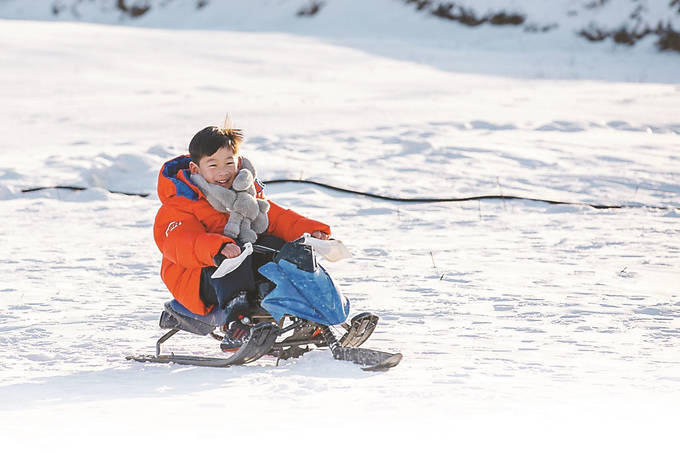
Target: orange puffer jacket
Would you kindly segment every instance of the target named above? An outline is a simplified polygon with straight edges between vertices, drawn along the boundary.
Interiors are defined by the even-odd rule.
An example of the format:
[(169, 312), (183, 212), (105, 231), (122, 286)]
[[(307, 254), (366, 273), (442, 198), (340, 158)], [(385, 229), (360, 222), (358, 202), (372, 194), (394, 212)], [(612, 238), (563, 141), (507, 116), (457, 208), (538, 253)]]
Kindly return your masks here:
[[(189, 156), (180, 156), (165, 163), (160, 171), (157, 190), (162, 205), (155, 218), (154, 231), (154, 239), (163, 255), (161, 267), (161, 277), (175, 299), (192, 312), (203, 315), (211, 311), (212, 307), (206, 307), (199, 295), (201, 268), (214, 265), (213, 258), (226, 243), (235, 241), (222, 234), (230, 214), (217, 211), (210, 205), (205, 196), (190, 180)], [(331, 234), (329, 226), (302, 216), (291, 210), (285, 209), (268, 199), (270, 204), (268, 233), (287, 241), (294, 240), (306, 232), (310, 233), (319, 230)], [(264, 198), (262, 187), (257, 181), (255, 185), (258, 197)]]

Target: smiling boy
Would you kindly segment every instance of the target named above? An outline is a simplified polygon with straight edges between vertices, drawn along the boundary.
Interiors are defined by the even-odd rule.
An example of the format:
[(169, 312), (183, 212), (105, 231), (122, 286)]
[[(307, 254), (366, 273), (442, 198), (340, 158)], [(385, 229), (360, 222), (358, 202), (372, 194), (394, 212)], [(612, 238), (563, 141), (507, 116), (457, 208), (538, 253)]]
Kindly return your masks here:
[[(189, 143), (189, 155), (176, 157), (163, 165), (158, 178), (158, 195), (162, 204), (155, 219), (154, 238), (162, 254), (161, 277), (175, 299), (192, 312), (201, 315), (209, 314), (216, 306), (225, 307), (229, 301), (245, 291), (253, 291), (255, 286), (255, 264), (250, 256), (233, 272), (219, 279), (210, 278), (215, 269), (215, 256), (221, 254), (228, 258), (237, 257), (241, 252), (237, 237), (230, 237), (226, 226), (231, 215), (237, 215), (238, 204), (227, 210), (219, 195), (228, 198), (235, 180), (244, 176), (255, 178), (255, 169), (247, 159), (239, 154), (243, 136), (240, 129), (220, 128), (209, 126), (198, 132)], [(282, 207), (265, 197), (262, 185), (255, 179), (248, 191), (265, 217), (263, 231), (257, 231), (257, 243), (276, 248), (308, 232), (318, 239), (329, 239), (331, 232), (329, 226)]]

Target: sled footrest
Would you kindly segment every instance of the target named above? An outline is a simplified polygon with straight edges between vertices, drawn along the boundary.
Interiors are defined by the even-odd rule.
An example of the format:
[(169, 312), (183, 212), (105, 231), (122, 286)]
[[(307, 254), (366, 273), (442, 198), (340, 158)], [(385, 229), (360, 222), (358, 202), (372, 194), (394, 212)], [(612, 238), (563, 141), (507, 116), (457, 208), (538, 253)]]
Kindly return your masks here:
[(346, 333), (339, 340), (340, 345), (344, 347), (357, 347), (364, 343), (371, 335), (375, 329), (379, 320), (379, 316), (367, 312), (365, 313), (361, 313), (353, 317)]

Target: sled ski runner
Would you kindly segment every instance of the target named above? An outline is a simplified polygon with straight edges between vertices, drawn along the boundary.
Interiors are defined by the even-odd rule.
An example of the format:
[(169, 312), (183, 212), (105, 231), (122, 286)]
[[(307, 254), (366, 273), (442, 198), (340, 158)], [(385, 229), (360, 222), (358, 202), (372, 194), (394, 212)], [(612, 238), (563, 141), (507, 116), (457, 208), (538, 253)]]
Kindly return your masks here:
[[(395, 366), (400, 362), (402, 355), (351, 346), (362, 344), (370, 335), (378, 322), (378, 316), (368, 313), (362, 313), (354, 318), (346, 333), (338, 340), (327, 326), (318, 327), (306, 325), (306, 338), (294, 335), (277, 343), (276, 339), (284, 330), (271, 323), (261, 323), (251, 328), (247, 341), (235, 352), (230, 356), (220, 357), (210, 357), (169, 354), (161, 354), (161, 347), (164, 342), (181, 330), (176, 328), (172, 329), (161, 337), (156, 344), (156, 355), (129, 355), (125, 359), (139, 362), (164, 363), (208, 367), (227, 367), (250, 363), (268, 354), (284, 360), (289, 358), (298, 357), (311, 350), (299, 346), (313, 344), (320, 347), (328, 346), (331, 339), (330, 348), (334, 359), (352, 362), (361, 365), (365, 371), (375, 371), (384, 370)], [(321, 330), (321, 335), (309, 338), (316, 330)], [(303, 335), (305, 328), (301, 328)], [(218, 335), (212, 335), (219, 339)]]
[(235, 365), (241, 365), (255, 361), (267, 353), (271, 348), (278, 335), (278, 327), (273, 324), (262, 323), (251, 328), (250, 334), (248, 339), (235, 353), (230, 356), (222, 357), (208, 357), (168, 354), (170, 355), (160, 355), (160, 347), (163, 342), (179, 331), (179, 329), (173, 329), (162, 337), (157, 344), (157, 355), (152, 355), (129, 356), (125, 359), (141, 362), (166, 363), (175, 363), (183, 365), (187, 365), (211, 367), (227, 367)]
[(336, 339), (329, 327), (325, 326), (321, 328), (323, 335), (330, 348), (333, 355), (334, 359), (349, 361), (364, 366), (363, 370), (368, 371), (375, 371), (384, 370), (396, 366), (402, 358), (402, 354), (398, 353), (388, 353), (371, 349), (348, 347), (341, 346), (340, 342)]
[[(380, 318), (372, 313), (362, 313), (353, 317), (348, 324), (349, 300), (345, 298), (323, 267), (317, 264), (315, 245), (319, 247), (318, 253), (330, 260), (339, 259), (350, 255), (339, 240), (321, 241), (305, 236), (297, 240), (287, 243), (279, 251), (256, 245), (247, 244), (243, 253), (271, 253), (274, 259), (259, 267), (259, 273), (267, 279), (258, 286), (258, 295), (247, 295), (244, 291), (223, 307), (216, 307), (206, 315), (198, 315), (188, 310), (176, 300), (166, 303), (159, 322), (160, 327), (169, 330), (157, 340), (155, 355), (130, 355), (125, 358), (139, 362), (164, 363), (209, 367), (226, 367), (250, 363), (266, 355), (276, 357), (278, 361), (298, 357), (317, 348), (329, 347), (334, 359), (356, 363), (367, 371), (386, 370), (399, 364), (403, 355), (358, 347), (371, 336)], [(208, 357), (187, 355), (161, 354), (162, 344), (181, 330), (199, 335), (209, 335), (221, 342), (221, 350), (232, 353), (219, 357)], [(244, 336), (231, 336), (228, 326), (236, 322), (234, 314), (238, 310), (247, 314), (238, 316), (238, 321)], [(341, 326), (345, 331), (338, 340), (330, 326)], [(227, 273), (235, 266), (230, 264), (218, 267)]]

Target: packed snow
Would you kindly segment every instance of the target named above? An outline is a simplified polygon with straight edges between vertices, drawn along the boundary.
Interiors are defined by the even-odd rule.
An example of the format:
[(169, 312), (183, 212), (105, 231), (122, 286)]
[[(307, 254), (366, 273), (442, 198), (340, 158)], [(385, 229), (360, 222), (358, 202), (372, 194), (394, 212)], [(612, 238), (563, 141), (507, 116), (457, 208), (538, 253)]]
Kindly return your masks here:
[[(0, 219), (1, 274), (0, 293), (0, 438), (6, 451), (54, 448), (81, 451), (150, 448), (280, 449), (321, 448), (334, 451), (379, 449), (555, 451), (652, 451), (670, 448), (675, 437), (680, 387), (680, 56), (655, 50), (651, 42), (633, 48), (576, 41), (566, 34), (527, 34), (490, 27), (467, 29), (397, 6), (403, 25), (382, 21), (385, 0), (364, 8), (369, 27), (293, 26), (301, 18), (250, 20), (248, 27), (200, 27), (201, 15), (179, 21), (180, 6), (169, 4), (168, 13), (118, 25), (60, 21), (0, 20)], [(154, 352), (160, 310), (170, 297), (159, 277), (160, 255), (152, 239), (152, 224), (160, 202), (155, 194), (156, 175), (164, 161), (185, 152), (191, 136), (206, 125), (220, 125), (228, 111), (248, 138), (242, 149), (264, 179), (306, 179), (366, 192), (407, 198), (500, 195), (567, 201), (574, 205), (504, 200), (439, 203), (388, 202), (300, 184), (269, 184), (265, 190), (274, 201), (329, 224), (354, 254), (350, 260), (324, 264), (352, 302), (353, 313), (372, 311), (382, 318), (366, 347), (404, 353), (402, 364), (386, 373), (366, 373), (354, 364), (335, 361), (324, 348), (278, 364), (271, 357), (227, 370), (128, 362), (125, 355)], [(219, 354), (215, 340), (183, 333), (172, 338), (164, 348), (180, 353)], [(25, 189), (57, 185), (86, 186), (84, 191), (49, 189), (25, 193)], [(593, 209), (586, 204), (628, 205), (622, 209)], [(392, 34), (374, 33), (392, 26)]]

